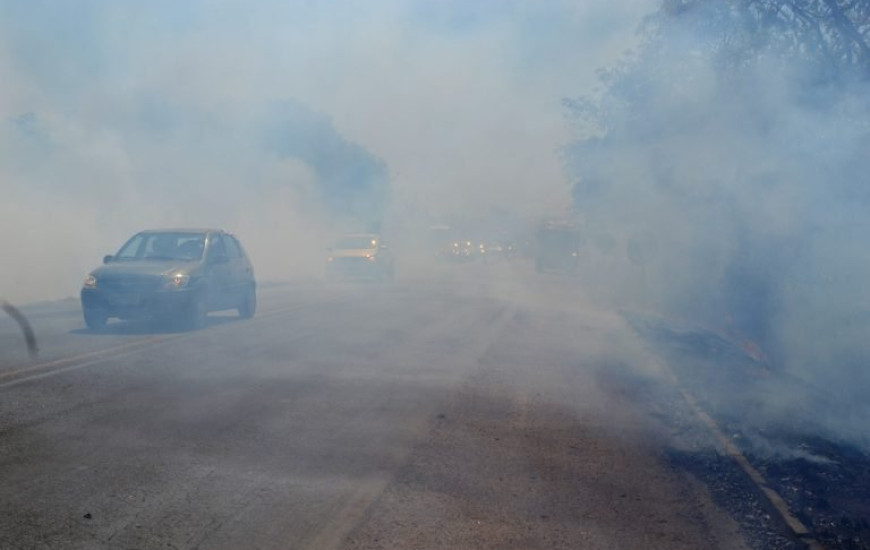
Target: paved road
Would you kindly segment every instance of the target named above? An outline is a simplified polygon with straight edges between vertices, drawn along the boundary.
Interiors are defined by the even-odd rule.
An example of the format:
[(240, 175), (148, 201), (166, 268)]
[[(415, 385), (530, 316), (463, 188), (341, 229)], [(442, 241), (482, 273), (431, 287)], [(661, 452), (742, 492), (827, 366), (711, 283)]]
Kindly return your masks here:
[(169, 334), (140, 323), (115, 323), (103, 334), (85, 332), (75, 300), (25, 307), (39, 336), (40, 359), (30, 361), (12, 323), (0, 320), (0, 548), (185, 549), (539, 548), (646, 549), (747, 548), (735, 523), (712, 503), (704, 486), (666, 461), (667, 429), (636, 388), (659, 375), (632, 332), (617, 314), (590, 306), (578, 285), (555, 278), (538, 278), (499, 266), (478, 269), (473, 277), (407, 278), (392, 284), (297, 284), (262, 289), (258, 317), (243, 322), (230, 315), (214, 315), (204, 330)]

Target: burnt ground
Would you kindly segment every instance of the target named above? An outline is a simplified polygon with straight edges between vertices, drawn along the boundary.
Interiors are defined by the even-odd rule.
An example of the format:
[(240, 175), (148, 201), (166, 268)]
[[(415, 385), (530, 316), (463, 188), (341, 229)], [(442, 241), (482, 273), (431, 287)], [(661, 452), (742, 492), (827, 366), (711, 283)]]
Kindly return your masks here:
[[(822, 417), (847, 417), (852, 413), (833, 396), (816, 389), (799, 379), (759, 362), (739, 345), (716, 333), (651, 317), (627, 314), (628, 321), (677, 376), (681, 385), (697, 399), (699, 404), (786, 502), (791, 513), (807, 527), (812, 537), (828, 549), (870, 550), (870, 451), (859, 443), (846, 441), (827, 427)], [(775, 536), (776, 514), (730, 458), (712, 449), (700, 452), (697, 448), (673, 452), (671, 459), (675, 465), (692, 472), (709, 486), (714, 499), (737, 519), (755, 548), (800, 548), (803, 544)], [(682, 439), (690, 447), (699, 435), (691, 433), (698, 422), (688, 420), (683, 424), (678, 415), (669, 414), (664, 420), (677, 432), (683, 430)], [(770, 525), (760, 525), (758, 519), (770, 517)], [(741, 499), (741, 495), (757, 495), (749, 499)]]

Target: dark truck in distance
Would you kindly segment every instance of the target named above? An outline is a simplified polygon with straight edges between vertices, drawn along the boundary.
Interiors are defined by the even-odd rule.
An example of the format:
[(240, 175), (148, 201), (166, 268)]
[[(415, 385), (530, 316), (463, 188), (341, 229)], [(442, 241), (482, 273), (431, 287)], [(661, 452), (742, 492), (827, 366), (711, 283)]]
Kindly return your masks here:
[(144, 230), (129, 239), (116, 254), (104, 256), (103, 265), (95, 269), (86, 277), (80, 294), (84, 320), (89, 329), (98, 330), (104, 327), (110, 318), (131, 319), (151, 318), (166, 322), (173, 326), (196, 328), (200, 326), (208, 312), (236, 308), (242, 318), (251, 318), (256, 311), (256, 285), (253, 269), (246, 253), (235, 236), (218, 229)]
[(576, 221), (568, 219), (550, 219), (540, 222), (537, 228), (535, 238), (535, 264), (537, 272), (566, 273), (571, 273), (576, 270), (579, 257), (579, 250), (581, 241), (580, 228)]

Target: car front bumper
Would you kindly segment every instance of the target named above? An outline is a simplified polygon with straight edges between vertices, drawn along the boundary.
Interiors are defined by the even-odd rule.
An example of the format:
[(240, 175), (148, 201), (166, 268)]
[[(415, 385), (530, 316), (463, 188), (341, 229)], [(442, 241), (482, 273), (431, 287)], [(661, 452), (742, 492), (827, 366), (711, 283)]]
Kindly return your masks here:
[(181, 314), (191, 306), (196, 296), (194, 289), (166, 290), (160, 290), (143, 293), (129, 292), (112, 292), (99, 289), (93, 289), (83, 288), (80, 296), (83, 309), (104, 311), (108, 317), (116, 317), (124, 319), (131, 319), (155, 317), (169, 317)]
[(383, 261), (352, 257), (350, 258), (338, 258), (326, 263), (326, 269), (327, 275), (335, 277), (359, 278), (380, 277), (386, 272), (386, 267)]

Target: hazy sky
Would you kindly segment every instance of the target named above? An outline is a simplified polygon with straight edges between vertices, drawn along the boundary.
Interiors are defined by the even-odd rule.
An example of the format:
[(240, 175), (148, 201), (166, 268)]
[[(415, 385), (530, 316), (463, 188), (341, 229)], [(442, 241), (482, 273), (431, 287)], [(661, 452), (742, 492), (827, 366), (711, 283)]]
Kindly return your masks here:
[[(492, 205), (531, 216), (567, 205), (569, 190), (558, 154), (571, 133), (559, 100), (592, 91), (597, 70), (632, 48), (639, 19), (656, 8), (653, 0), (433, 1), (385, 0), (368, 2), (152, 0), (148, 2), (0, 0), (0, 183), (14, 199), (2, 207), (0, 244), (10, 258), (28, 265), (53, 246), (49, 228), (32, 222), (51, 218), (86, 246), (67, 255), (77, 275), (109, 246), (114, 250), (135, 227), (184, 222), (248, 228), (271, 216), (242, 211), (238, 200), (264, 180), (311, 180), (304, 185), (317, 186), (305, 166), (268, 157), (256, 139), (258, 127), (272, 102), (291, 100), (329, 118), (338, 133), (387, 163), (396, 203), (441, 213), (479, 211)], [(13, 227), (28, 236), (28, 252), (7, 235)], [(283, 198), (282, 207), (298, 209), (299, 193)], [(23, 281), (6, 274), (0, 284), (20, 287)], [(244, 209), (256, 208), (256, 200), (243, 199)], [(190, 215), (191, 203), (207, 209)], [(260, 197), (275, 209), (274, 196)]]

